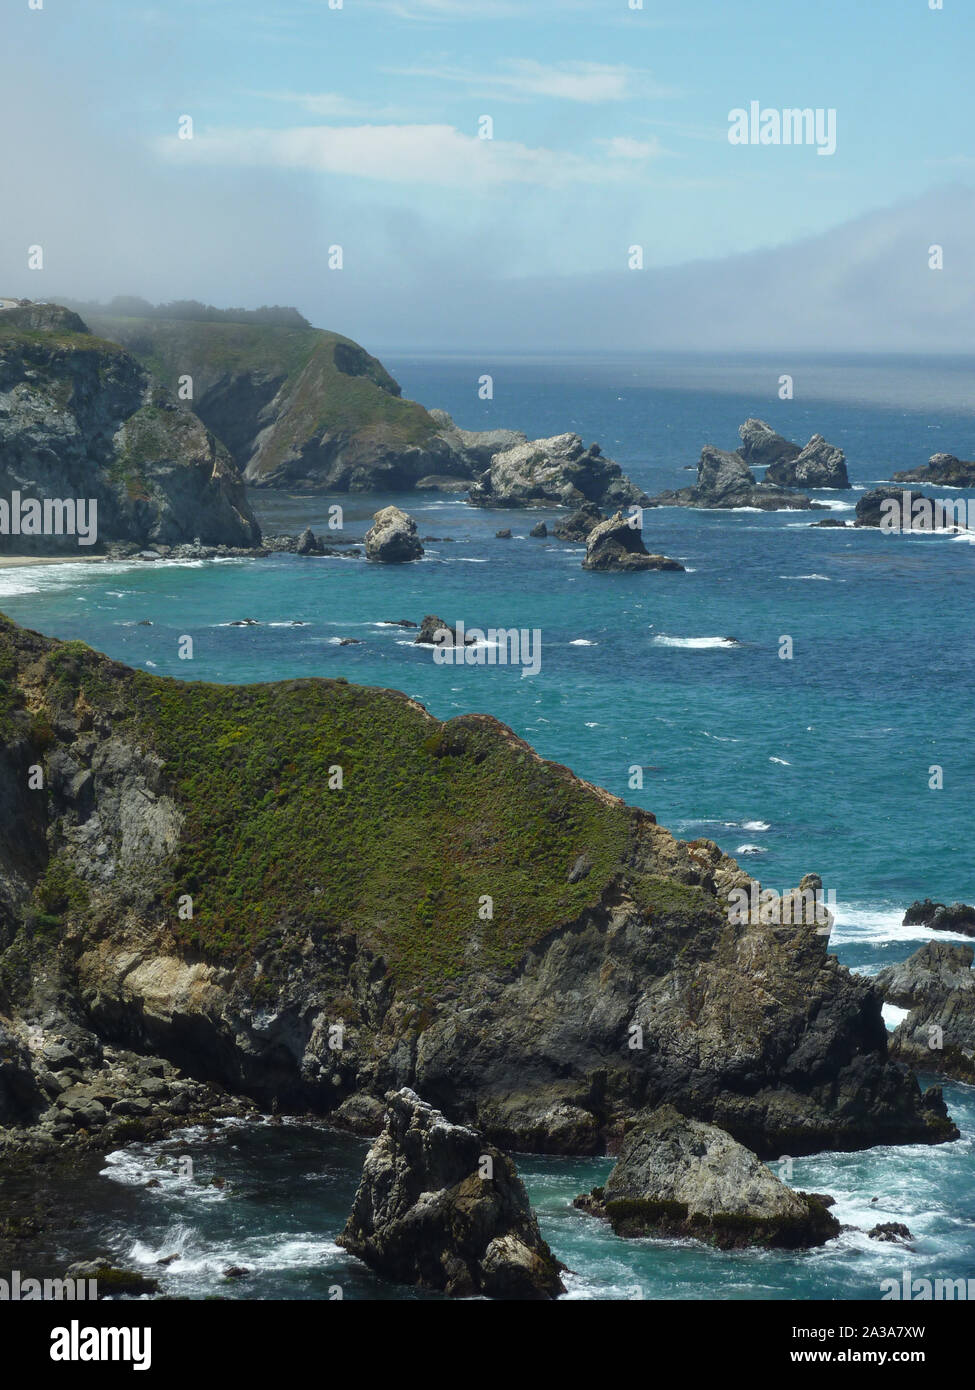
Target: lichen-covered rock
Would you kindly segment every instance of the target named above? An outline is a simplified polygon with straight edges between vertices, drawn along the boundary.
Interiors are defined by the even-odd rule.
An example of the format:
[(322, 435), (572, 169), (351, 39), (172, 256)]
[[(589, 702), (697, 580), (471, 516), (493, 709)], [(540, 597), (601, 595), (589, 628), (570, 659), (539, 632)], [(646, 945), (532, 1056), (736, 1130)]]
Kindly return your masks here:
[(631, 519), (625, 518), (620, 510), (614, 516), (596, 525), (587, 537), (587, 552), (581, 566), (587, 570), (607, 572), (624, 572), (644, 570), (684, 571), (684, 566), (677, 561), (660, 554), (650, 554), (643, 542), (641, 528)]
[(78, 316), (56, 305), (0, 310), (0, 496), (96, 503), (97, 532), (93, 547), (80, 550), (76, 534), (0, 534), (0, 553), (26, 554), (91, 553), (112, 541), (172, 545), (197, 539), (208, 545), (258, 546), (261, 531), (246, 501), (244, 486), (228, 454), (193, 412), (180, 406), (165, 387), (153, 383), (140, 363), (117, 345), (93, 336)]
[(797, 1248), (819, 1245), (839, 1233), (840, 1225), (819, 1198), (791, 1190), (749, 1151), (718, 1127), (686, 1118), (670, 1106), (663, 1106), (648, 1115), (638, 1117), (628, 1131), (617, 1162), (604, 1187), (579, 1205), (607, 1216), (617, 1234), (626, 1236), (673, 1235), (694, 1236), (728, 1249), (751, 1245)]
[(584, 502), (620, 506), (645, 500), (644, 494), (622, 472), (618, 464), (604, 457), (596, 443), (585, 449), (580, 435), (568, 433), (517, 445), (494, 456), (489, 467), (471, 487), (469, 499), (473, 505), (488, 507), (524, 507), (545, 502), (566, 505), (578, 505)]
[(513, 1162), (472, 1129), (453, 1124), (406, 1087), (387, 1095), (386, 1127), (368, 1153), (350, 1217), (338, 1243), (380, 1273), (399, 1282), (417, 1284), (458, 1297), (481, 1296), (503, 1299), (548, 1300), (564, 1292), (558, 1264), (541, 1234)]
[(374, 514), (374, 524), (365, 535), (365, 544), (367, 559), (388, 563), (400, 563), (418, 560), (424, 553), (422, 544), (417, 533), (417, 525), (414, 519), (397, 507), (389, 506)]

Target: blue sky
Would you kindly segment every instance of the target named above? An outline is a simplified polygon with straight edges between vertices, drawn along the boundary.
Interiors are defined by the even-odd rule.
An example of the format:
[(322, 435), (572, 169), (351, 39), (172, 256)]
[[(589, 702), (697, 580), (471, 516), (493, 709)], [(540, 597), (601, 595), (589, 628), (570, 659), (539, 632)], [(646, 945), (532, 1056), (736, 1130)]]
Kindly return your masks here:
[[(628, 0), (349, 0), (336, 10), (325, 0), (175, 0), (149, 7), (120, 0), (44, 0), (41, 11), (7, 0), (3, 18), (6, 130), (18, 132), (8, 165), (16, 192), (0, 230), (0, 257), (8, 293), (192, 295), (220, 302), (294, 301), (318, 321), (391, 344), (475, 344), (470, 318), (482, 314), (497, 338), (499, 293), (507, 305), (512, 347), (527, 339), (554, 280), (579, 306), (604, 293), (633, 297), (625, 261), (629, 245), (643, 246), (649, 285), (672, 286), (695, 262), (727, 263), (727, 293), (741, 285), (741, 257), (778, 248), (802, 279), (803, 248), (825, 238), (835, 249), (811, 253), (821, 275), (839, 257), (844, 226), (862, 258), (862, 219), (871, 226), (879, 295), (906, 217), (920, 240), (953, 242), (954, 298), (936, 285), (937, 314), (969, 306), (971, 232), (961, 260), (975, 160), (971, 70), (975, 19), (963, 0), (869, 3), (688, 0), (630, 10)], [(753, 101), (765, 107), (835, 108), (838, 149), (827, 158), (807, 146), (731, 146), (728, 113)], [(25, 244), (45, 245), (44, 290), (23, 268)], [(430, 302), (445, 296), (465, 319), (464, 333)], [(342, 275), (327, 270), (328, 246), (345, 251)], [(177, 140), (177, 120), (192, 115), (194, 140)], [(494, 140), (477, 139), (478, 119), (493, 119)]]

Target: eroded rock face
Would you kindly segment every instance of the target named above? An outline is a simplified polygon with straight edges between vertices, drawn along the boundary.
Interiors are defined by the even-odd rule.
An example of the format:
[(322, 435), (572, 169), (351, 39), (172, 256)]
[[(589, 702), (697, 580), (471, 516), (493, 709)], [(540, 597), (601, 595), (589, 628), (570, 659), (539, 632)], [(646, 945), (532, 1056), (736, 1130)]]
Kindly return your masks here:
[(154, 384), (137, 360), (115, 344), (93, 337), (77, 315), (56, 306), (34, 306), (0, 311), (0, 496), (96, 501), (97, 533), (93, 547), (79, 547), (76, 535), (0, 535), (0, 552), (23, 554), (93, 553), (110, 542), (173, 545), (198, 539), (206, 545), (258, 546), (261, 530), (247, 503), (244, 486), (228, 454), (193, 412), (180, 406), (165, 388)]
[(840, 1226), (820, 1199), (791, 1190), (749, 1151), (718, 1127), (687, 1119), (669, 1105), (637, 1118), (626, 1136), (617, 1163), (603, 1188), (578, 1204), (608, 1217), (616, 1233), (624, 1236), (691, 1235), (727, 1248), (755, 1245), (796, 1248), (818, 1245), (838, 1234)]
[(585, 503), (568, 517), (556, 523), (552, 534), (558, 539), (574, 543), (585, 542), (595, 526), (606, 519), (600, 507), (593, 503)]
[(677, 561), (662, 555), (649, 553), (643, 542), (641, 529), (617, 511), (614, 516), (596, 525), (587, 537), (587, 552), (582, 564), (583, 569), (606, 572), (623, 572), (643, 570), (656, 570), (683, 571), (685, 567)]
[(975, 947), (938, 941), (929, 941), (906, 961), (881, 971), (875, 980), (876, 986), (887, 1002), (911, 1011), (894, 1032), (890, 1046), (891, 1054), (915, 1067), (971, 1083), (975, 1081), (975, 975), (972, 971)]
[(727, 509), (753, 507), (763, 510), (798, 509), (817, 509), (823, 506), (800, 494), (790, 492), (766, 482), (758, 483), (741, 453), (721, 450), (707, 444), (702, 450), (698, 468), (698, 481), (696, 486), (663, 493), (651, 500), (650, 505)]
[(499, 1299), (550, 1300), (564, 1292), (559, 1265), (539, 1231), (524, 1188), (513, 1162), (472, 1129), (452, 1124), (407, 1088), (387, 1094), (386, 1127), (367, 1155), (350, 1217), (338, 1243), (387, 1278), (443, 1291), (455, 1297), (485, 1296)]
[(523, 507), (544, 502), (576, 506), (585, 502), (617, 506), (645, 501), (644, 494), (622, 472), (618, 464), (604, 457), (598, 445), (585, 448), (579, 435), (568, 433), (517, 445), (494, 456), (489, 467), (471, 487), (469, 500), (474, 505), (489, 507)]
[(906, 911), (903, 920), (903, 925), (914, 925), (919, 924), (936, 931), (950, 931), (969, 936), (975, 936), (975, 907), (961, 903), (946, 904), (934, 902), (929, 898), (922, 901), (915, 901)]
[(365, 536), (366, 555), (369, 559), (386, 563), (400, 563), (418, 560), (424, 553), (422, 544), (417, 533), (417, 526), (414, 519), (397, 507), (389, 506), (375, 513), (373, 525)]
[(755, 418), (749, 418), (738, 428), (741, 441), (740, 453), (748, 465), (766, 466), (782, 462), (787, 463), (793, 461), (800, 453), (799, 446), (786, 439), (765, 422)]

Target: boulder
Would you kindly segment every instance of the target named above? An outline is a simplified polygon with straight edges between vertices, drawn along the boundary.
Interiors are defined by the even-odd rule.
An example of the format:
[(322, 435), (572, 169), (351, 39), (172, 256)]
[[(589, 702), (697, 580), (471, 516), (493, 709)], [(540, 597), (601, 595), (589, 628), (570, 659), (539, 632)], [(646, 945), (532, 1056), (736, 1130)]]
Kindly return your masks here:
[[(919, 492), (891, 487), (880, 487), (865, 494), (857, 500), (855, 526), (860, 527), (880, 527), (883, 523), (885, 530), (916, 530), (929, 533), (935, 529), (958, 528), (952, 509), (954, 504)], [(965, 502), (959, 502), (958, 506), (965, 507)]]
[(820, 1197), (791, 1190), (750, 1151), (717, 1126), (685, 1118), (669, 1104), (639, 1116), (627, 1133), (616, 1164), (604, 1187), (578, 1202), (582, 1208), (606, 1216), (619, 1236), (694, 1236), (726, 1249), (755, 1245), (793, 1249), (819, 1245), (839, 1234), (840, 1226)]
[(739, 428), (739, 437), (741, 441), (740, 454), (748, 465), (765, 466), (782, 462), (787, 463), (795, 459), (800, 453), (799, 446), (786, 439), (765, 422), (755, 418), (749, 418)]
[(443, 1115), (406, 1087), (387, 1093), (386, 1127), (367, 1154), (359, 1187), (339, 1245), (389, 1279), (443, 1291), (452, 1297), (484, 1296), (497, 1299), (550, 1300), (564, 1292), (559, 1264), (542, 1237), (514, 1163), (473, 1129), (449, 1123)]
[[(445, 630), (451, 634), (451, 640), (450, 645), (457, 645), (457, 638), (456, 629), (435, 615), (427, 615), (423, 619), (417, 635), (414, 639), (413, 645), (438, 645), (437, 634)], [(464, 645), (475, 645), (477, 639), (465, 636)]]
[(543, 521), (539, 521), (530, 530), (528, 535), (532, 538), (547, 538), (548, 534), (547, 524)]
[(397, 507), (389, 506), (374, 514), (374, 523), (365, 536), (366, 556), (371, 560), (387, 563), (400, 563), (418, 560), (423, 556), (423, 547), (417, 533), (417, 525), (414, 519)]
[(624, 517), (620, 510), (614, 516), (596, 525), (587, 539), (587, 552), (582, 562), (583, 569), (603, 572), (614, 571), (658, 570), (683, 571), (685, 567), (678, 562), (660, 554), (650, 554), (644, 545), (640, 528)]
[(520, 444), (494, 455), (489, 466), (471, 487), (469, 497), (472, 505), (488, 507), (526, 507), (544, 502), (576, 506), (586, 501), (620, 506), (645, 500), (644, 494), (622, 472), (618, 464), (603, 457), (597, 443), (586, 449), (579, 434), (567, 434)]

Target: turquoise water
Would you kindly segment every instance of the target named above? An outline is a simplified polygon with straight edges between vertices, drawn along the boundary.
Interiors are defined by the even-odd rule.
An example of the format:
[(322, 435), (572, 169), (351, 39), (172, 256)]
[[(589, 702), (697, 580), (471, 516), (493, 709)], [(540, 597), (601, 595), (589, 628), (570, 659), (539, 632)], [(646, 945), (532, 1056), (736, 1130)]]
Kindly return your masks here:
[[(975, 890), (966, 854), (975, 763), (973, 740), (975, 550), (969, 540), (809, 528), (809, 515), (659, 510), (645, 514), (646, 545), (682, 560), (687, 574), (593, 575), (581, 571), (582, 548), (527, 538), (528, 527), (547, 513), (475, 512), (456, 497), (421, 495), (330, 499), (254, 494), (267, 529), (326, 528), (329, 503), (343, 503), (346, 534), (360, 537), (373, 511), (391, 501), (408, 508), (431, 541), (421, 564), (390, 568), (342, 558), (163, 564), (78, 565), (0, 571), (0, 607), (18, 621), (55, 636), (82, 639), (121, 660), (166, 675), (229, 682), (321, 675), (405, 690), (442, 718), (476, 709), (499, 716), (544, 754), (649, 810), (679, 836), (711, 836), (772, 888), (785, 889), (813, 870), (836, 896), (838, 922), (830, 944), (844, 964), (871, 973), (908, 955), (928, 934), (898, 923), (915, 896), (972, 901)], [(686, 484), (703, 442), (731, 448), (745, 416), (758, 415), (801, 442), (816, 430), (845, 449), (854, 491), (817, 495), (848, 519), (862, 490), (941, 449), (971, 458), (975, 420), (966, 402), (972, 364), (950, 361), (920, 371), (908, 363), (809, 363), (795, 375), (802, 402), (774, 398), (780, 363), (505, 363), (497, 370), (495, 402), (476, 402), (475, 385), (484, 363), (389, 361), (408, 395), (445, 407), (465, 426), (516, 425), (533, 436), (574, 429), (603, 446), (649, 493)], [(646, 1297), (879, 1297), (879, 1281), (904, 1265), (897, 1251), (852, 1234), (809, 1256), (723, 1255), (686, 1245), (620, 1241), (567, 1204), (606, 1174), (607, 1162), (531, 1159), (521, 1163), (551, 1244), (574, 1271), (570, 1291), (581, 1297), (627, 1297), (638, 1284)], [(909, 1262), (916, 1277), (973, 1275), (975, 1201), (970, 1190), (975, 1091), (952, 1086), (949, 1105), (964, 1134), (955, 1145), (796, 1160), (793, 1183), (841, 1197), (839, 1216), (855, 1225), (904, 1220), (921, 1239)], [(266, 1296), (293, 1296), (293, 1282), (350, 1262), (322, 1251), (345, 1218), (358, 1159), (354, 1142), (335, 1138), (334, 1180), (296, 1177), (278, 1203), (245, 1224), (272, 1248), (306, 1228), (315, 1253), (281, 1254), (262, 1276)], [(540, 629), (542, 671), (524, 678), (519, 667), (442, 667), (390, 621), (430, 614), (471, 626)], [(220, 1196), (204, 1211), (181, 1218), (204, 1264)], [(193, 661), (178, 660), (178, 638), (194, 638)], [(168, 1238), (163, 1213), (152, 1214), (153, 1241)], [(928, 789), (931, 766), (943, 767), (944, 789)], [(645, 767), (643, 789), (628, 785), (632, 765)], [(784, 635), (793, 638), (794, 660), (777, 655)], [(262, 1172), (261, 1148), (238, 1161)], [(244, 1250), (224, 1263), (249, 1263)], [(504, 525), (517, 539), (494, 539)]]

